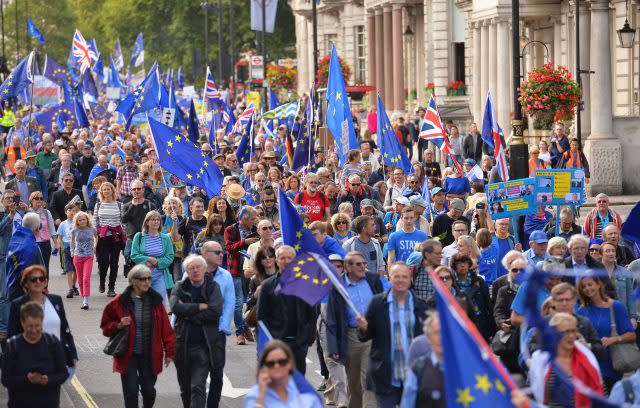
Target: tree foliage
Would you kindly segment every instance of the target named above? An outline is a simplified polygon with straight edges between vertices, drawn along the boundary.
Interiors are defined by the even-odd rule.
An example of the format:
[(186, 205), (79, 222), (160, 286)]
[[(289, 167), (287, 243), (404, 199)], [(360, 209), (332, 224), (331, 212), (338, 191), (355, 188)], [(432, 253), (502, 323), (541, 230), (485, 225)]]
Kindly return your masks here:
[[(47, 46), (37, 45), (43, 61), (43, 54), (47, 53), (63, 64), (68, 57), (74, 29), (78, 28), (88, 40), (94, 37), (106, 66), (109, 62), (109, 56), (117, 40), (121, 41), (125, 64), (130, 63), (130, 55), (135, 39), (139, 32), (143, 32), (145, 48), (145, 66), (148, 67), (157, 60), (162, 70), (181, 66), (188, 82), (194, 80), (194, 67), (201, 78), (205, 61), (209, 61), (213, 72), (217, 72), (218, 56), (218, 25), (217, 0), (210, 0), (209, 23), (209, 45), (207, 58), (204, 58), (204, 11), (200, 1), (188, 0), (28, 0), (29, 15), (42, 32), (47, 42)], [(250, 0), (223, 0), (223, 34), (226, 56), (230, 53), (230, 31), (233, 26), (234, 45), (236, 60), (242, 53), (251, 49), (259, 51), (256, 32), (250, 30)], [(287, 0), (279, 0), (275, 31), (267, 36), (268, 61), (276, 61), (280, 58), (295, 56), (294, 18)], [(25, 1), (14, 1), (5, 8), (5, 38), (7, 59), (11, 68), (17, 60), (16, 33), (19, 37), (20, 55), (24, 56), (27, 51), (27, 38)], [(229, 22), (230, 7), (233, 7), (234, 23)], [(16, 27), (15, 10), (18, 6), (18, 31)], [(37, 43), (32, 37), (29, 41), (32, 49)], [(194, 55), (198, 57), (199, 65), (194, 64)], [(226, 58), (227, 72), (232, 68)]]

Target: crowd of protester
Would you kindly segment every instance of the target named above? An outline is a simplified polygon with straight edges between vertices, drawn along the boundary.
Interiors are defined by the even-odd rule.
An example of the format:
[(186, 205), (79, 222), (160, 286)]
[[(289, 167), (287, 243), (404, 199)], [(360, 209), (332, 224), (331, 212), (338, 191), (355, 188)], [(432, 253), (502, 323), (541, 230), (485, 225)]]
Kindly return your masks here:
[[(318, 389), (325, 403), (339, 407), (446, 407), (442, 347), (432, 274), (436, 275), (520, 384), (530, 383), (535, 400), (553, 407), (555, 372), (525, 324), (525, 283), (516, 278), (529, 267), (552, 271), (606, 270), (605, 276), (574, 279), (549, 278), (537, 297), (538, 308), (562, 334), (554, 361), (597, 393), (619, 398), (615, 385), (624, 375), (612, 363), (611, 349), (619, 344), (636, 344), (638, 313), (635, 297), (638, 247), (620, 236), (622, 221), (605, 194), (597, 194), (595, 207), (579, 226), (574, 208), (564, 207), (557, 214), (543, 207), (525, 221), (525, 235), (516, 240), (510, 219), (491, 219), (483, 186), (499, 178), (488, 146), (483, 143), (475, 123), (464, 136), (452, 122), (447, 123), (454, 154), (467, 170), (479, 163), (485, 179), (471, 181), (435, 149), (416, 137), (426, 110), (419, 108), (415, 119), (397, 122), (394, 128), (414, 158), (413, 173), (383, 163), (375, 137), (375, 121), (368, 120), (360, 135), (359, 148), (348, 152), (346, 165), (340, 167), (334, 147), (317, 144), (308, 169), (295, 173), (285, 162), (287, 125), (281, 123), (270, 138), (260, 126), (256, 126), (252, 160), (240, 166), (235, 151), (239, 137), (217, 131), (214, 161), (225, 175), (220, 196), (208, 197), (199, 189), (183, 183), (168, 183), (157, 157), (148, 127), (123, 127), (114, 119), (92, 119), (90, 128), (76, 129), (72, 121), (47, 133), (44, 126), (22, 127), (23, 112), (17, 112), (14, 123), (2, 122), (8, 134), (3, 152), (4, 187), (0, 225), (0, 337), (7, 351), (2, 361), (2, 384), (8, 388), (10, 407), (59, 400), (60, 385), (73, 373), (78, 357), (64, 307), (89, 310), (91, 296), (111, 297), (99, 323), (104, 335), (113, 339), (126, 330), (121, 350), (113, 355), (113, 370), (121, 375), (125, 407), (137, 407), (140, 392), (145, 407), (152, 407), (156, 397), (155, 382), (163, 367), (174, 361), (184, 407), (215, 407), (220, 404), (227, 340), (241, 346), (255, 341), (257, 322), (261, 320), (274, 338), (259, 357), (256, 384), (246, 397), (246, 407), (319, 406), (318, 399), (296, 388), (292, 373), (306, 373), (306, 358), (314, 342), (324, 380)], [(283, 190), (342, 277), (356, 314), (336, 290), (314, 308), (297, 297), (278, 294), (279, 278), (296, 256), (296, 249), (283, 243), (277, 190)], [(544, 168), (584, 168), (588, 179), (588, 164), (578, 145), (558, 124), (551, 137), (530, 148), (529, 172)], [(19, 230), (34, 243), (28, 268), (4, 268), (13, 261), (8, 251)], [(68, 286), (63, 298), (47, 291), (51, 262), (59, 262)], [(99, 275), (98, 294), (91, 292), (91, 274)], [(200, 148), (211, 155), (212, 145), (203, 137)], [(119, 287), (118, 274), (123, 272), (129, 285)], [(242, 112), (245, 103), (238, 101), (233, 108)]]

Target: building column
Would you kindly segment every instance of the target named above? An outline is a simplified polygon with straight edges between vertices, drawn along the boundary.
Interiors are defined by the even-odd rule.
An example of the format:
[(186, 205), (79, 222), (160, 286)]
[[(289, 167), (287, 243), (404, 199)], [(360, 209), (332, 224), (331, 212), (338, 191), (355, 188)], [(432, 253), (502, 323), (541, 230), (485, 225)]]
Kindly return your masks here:
[(375, 37), (375, 46), (378, 50), (375, 54), (375, 63), (376, 67), (375, 74), (375, 84), (377, 92), (384, 100), (385, 95), (384, 80), (384, 53), (382, 48), (384, 31), (383, 26), (383, 22), (382, 7), (375, 8), (375, 27), (374, 31)]
[(383, 27), (384, 35), (383, 39), (384, 65), (388, 69), (384, 69), (384, 88), (385, 92), (382, 96), (386, 110), (395, 110), (395, 105), (393, 97), (394, 84), (393, 83), (393, 68), (388, 66), (397, 63), (393, 59), (393, 53), (392, 49), (393, 45), (392, 36), (392, 11), (390, 5), (383, 5)]
[[(376, 45), (375, 32), (375, 15), (373, 10), (368, 10), (367, 13), (367, 56), (366, 60), (368, 71), (367, 76), (368, 74), (367, 83), (368, 85), (379, 86), (376, 82), (376, 50), (375, 43)], [(376, 92), (372, 91), (370, 94), (370, 104), (376, 103)]]
[(554, 63), (557, 65), (561, 64), (562, 58), (562, 48), (561, 50), (562, 32), (561, 19), (556, 17), (553, 21), (553, 41), (552, 54)]
[[(488, 21), (489, 26), (488, 29), (488, 37), (489, 45), (488, 49), (489, 59), (488, 61), (497, 61), (497, 48), (498, 48), (496, 32), (496, 23), (494, 19)], [(494, 100), (497, 93), (497, 63), (489, 63), (487, 65), (489, 72), (489, 76), (488, 89), (491, 93)]]
[(495, 64), (497, 68), (497, 75), (496, 94), (493, 100), (497, 103), (496, 113), (498, 124), (504, 129), (508, 129), (511, 119), (511, 103), (512, 99), (511, 86), (511, 63), (509, 50), (511, 42), (510, 36), (509, 23), (506, 19), (502, 19), (496, 23), (497, 27), (496, 31), (497, 45), (498, 43)]
[(404, 112), (404, 67), (403, 44), (403, 25), (402, 23), (403, 5), (394, 5), (392, 13), (392, 39), (393, 47), (392, 51), (393, 81), (393, 94), (394, 110)]
[(482, 56), (481, 49), (481, 28), (479, 22), (472, 22), (473, 32), (473, 46), (472, 85), (473, 111), (474, 119), (480, 127), (481, 125), (483, 114), (483, 97), (481, 87)]
[[(589, 10), (585, 1), (580, 1), (580, 36), (579, 40), (580, 44), (580, 68), (584, 70), (590, 70), (590, 64), (591, 34), (590, 28), (591, 22), (591, 16)], [(581, 75), (582, 85), (582, 99), (584, 102), (584, 109), (581, 115), (581, 131), (584, 141), (590, 133), (591, 129), (591, 117), (590, 119), (591, 106), (590, 93), (591, 75), (585, 74)], [(575, 37), (574, 43), (569, 45), (571, 48), (575, 48)], [(573, 61), (575, 65), (575, 54), (573, 54)], [(606, 38), (609, 39), (608, 31)], [(574, 26), (574, 36), (575, 34), (575, 24)]]
[(587, 186), (588, 191), (593, 195), (603, 192), (610, 195), (620, 195), (622, 191), (622, 159), (621, 144), (613, 133), (612, 100), (611, 53), (610, 44), (609, 9), (609, 0), (591, 0), (591, 48), (590, 69), (595, 71), (591, 83), (591, 94), (598, 96), (597, 104), (592, 104), (591, 111), (591, 133), (585, 145), (585, 153), (590, 163), (591, 182)]
[[(488, 61), (484, 61), (483, 66), (481, 69), (481, 97), (486, 97), (489, 89), (489, 65), (491, 64), (490, 60)], [(489, 49), (489, 30), (488, 23), (486, 20), (481, 22), (481, 45), (480, 50)]]

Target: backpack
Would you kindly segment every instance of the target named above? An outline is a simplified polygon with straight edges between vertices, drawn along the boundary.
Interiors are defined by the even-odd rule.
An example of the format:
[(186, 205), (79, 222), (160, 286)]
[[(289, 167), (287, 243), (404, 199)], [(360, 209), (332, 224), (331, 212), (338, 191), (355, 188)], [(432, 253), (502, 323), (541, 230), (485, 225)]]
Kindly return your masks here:
[[(18, 356), (17, 345), (17, 336), (14, 336), (8, 339), (5, 346), (1, 357), (4, 362), (6, 359), (10, 359), (11, 362), (15, 362)], [(45, 332), (42, 332), (45, 342), (50, 355), (55, 355), (56, 351), (56, 343), (57, 339), (54, 338), (54, 336)]]

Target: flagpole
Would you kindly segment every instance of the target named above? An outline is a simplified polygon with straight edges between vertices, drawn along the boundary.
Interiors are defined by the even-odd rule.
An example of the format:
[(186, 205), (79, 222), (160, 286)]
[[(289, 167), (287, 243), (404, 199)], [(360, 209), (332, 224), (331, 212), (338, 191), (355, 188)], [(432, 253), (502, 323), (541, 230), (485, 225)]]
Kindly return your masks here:
[[(384, 136), (381, 135), (381, 130), (377, 128), (377, 132), (379, 147), (380, 154), (382, 155), (382, 161), (383, 181), (387, 182), (387, 180), (385, 168), (385, 161), (383, 151), (383, 144)], [(377, 95), (377, 100), (379, 100), (380, 96), (378, 92)], [(377, 114), (380, 115), (380, 113), (378, 110)]]
[[(30, 146), (32, 142), (31, 133), (30, 125), (31, 127), (31, 121), (33, 110), (33, 99), (35, 79), (35, 72), (34, 68), (36, 61), (36, 50), (34, 47), (31, 64), (30, 70), (31, 69), (32, 80), (30, 92), (30, 107), (27, 128), (28, 139)], [(33, 146), (30, 147), (33, 149)]]
[(316, 134), (317, 130), (317, 122), (315, 113), (315, 109), (313, 94), (314, 89), (312, 84), (308, 103), (312, 104), (311, 108), (313, 125), (309, 127), (313, 127), (313, 133), (308, 135), (308, 158), (307, 173), (311, 172), (311, 155), (312, 157), (311, 148), (311, 141), (312, 137)]
[(343, 285), (334, 274), (330, 272), (326, 272), (326, 270), (332, 271), (323, 257), (313, 252), (308, 253), (321, 265), (321, 269), (327, 277), (331, 282), (333, 286), (345, 301), (347, 305), (354, 313), (358, 317), (362, 317), (361, 313), (357, 309), (351, 300)]

